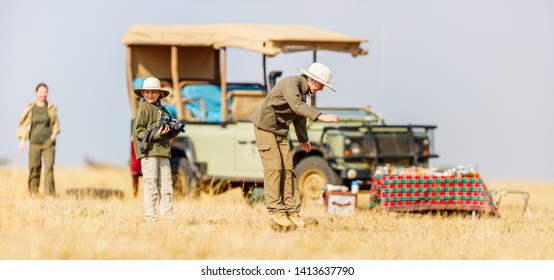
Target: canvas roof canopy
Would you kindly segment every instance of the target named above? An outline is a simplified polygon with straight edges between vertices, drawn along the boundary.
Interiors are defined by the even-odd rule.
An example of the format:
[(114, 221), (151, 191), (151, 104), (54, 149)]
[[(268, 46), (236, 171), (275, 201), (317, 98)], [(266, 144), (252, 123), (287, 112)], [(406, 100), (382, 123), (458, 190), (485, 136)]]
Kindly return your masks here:
[(207, 24), (205, 25), (132, 25), (128, 30), (123, 39), (124, 45), (157, 45), (180, 46), (211, 46), (215, 49), (229, 47), (253, 51), (270, 56), (274, 56), (278, 54), (299, 51), (313, 51), (326, 50), (350, 53), (354, 56), (367, 54), (367, 50), (361, 49), (360, 44), (369, 41), (365, 38), (355, 37), (306, 25), (281, 25), (259, 24)]

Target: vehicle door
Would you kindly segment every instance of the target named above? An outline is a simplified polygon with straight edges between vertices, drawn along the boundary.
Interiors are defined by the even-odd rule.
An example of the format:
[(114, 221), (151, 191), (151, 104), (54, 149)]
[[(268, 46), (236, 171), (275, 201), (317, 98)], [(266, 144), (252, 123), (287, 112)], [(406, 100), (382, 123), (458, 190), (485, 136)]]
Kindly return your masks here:
[(235, 169), (240, 172), (245, 172), (242, 175), (249, 177), (263, 177), (263, 169), (260, 157), (256, 146), (256, 142), (253, 125), (251, 122), (237, 122), (236, 136), (235, 139)]

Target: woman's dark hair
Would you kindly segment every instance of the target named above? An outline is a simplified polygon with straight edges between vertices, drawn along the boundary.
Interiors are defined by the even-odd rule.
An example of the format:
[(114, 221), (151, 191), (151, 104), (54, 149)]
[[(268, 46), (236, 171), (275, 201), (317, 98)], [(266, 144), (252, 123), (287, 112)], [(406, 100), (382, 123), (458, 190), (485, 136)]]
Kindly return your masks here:
[(36, 87), (35, 93), (36, 92), (37, 92), (40, 87), (45, 87), (48, 91), (48, 86), (44, 83), (39, 83)]

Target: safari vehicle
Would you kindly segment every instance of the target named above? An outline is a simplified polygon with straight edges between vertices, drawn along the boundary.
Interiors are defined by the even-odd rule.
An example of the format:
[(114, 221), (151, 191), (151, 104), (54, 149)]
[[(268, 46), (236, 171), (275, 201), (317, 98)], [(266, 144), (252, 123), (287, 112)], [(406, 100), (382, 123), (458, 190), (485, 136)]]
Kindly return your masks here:
[[(263, 186), (263, 170), (256, 146), (253, 126), (249, 119), (280, 75), (278, 71), (267, 73), (267, 59), (282, 53), (305, 51), (312, 53), (314, 63), (317, 59), (317, 51), (347, 52), (353, 56), (367, 55), (367, 51), (359, 46), (368, 39), (350, 36), (309, 26), (241, 24), (216, 24), (212, 25), (132, 25), (122, 39), (127, 48), (127, 80), (131, 117), (134, 118), (138, 100), (132, 89), (140, 87), (142, 79), (152, 76), (159, 78), (172, 93), (168, 99), (168, 108), (175, 110), (178, 119), (186, 122), (186, 133), (181, 133), (172, 144), (172, 165), (177, 174), (176, 188), (188, 192), (198, 189), (200, 181), (213, 180), (225, 183), (223, 188), (234, 185), (243, 187), (246, 193), (250, 188)], [(308, 154), (302, 150), (294, 132), (290, 133), (293, 148), (295, 169), (300, 189), (306, 199), (313, 200), (319, 197), (322, 187), (328, 184), (343, 184), (349, 186), (352, 180), (361, 181), (361, 189), (370, 187), (372, 174), (378, 166), (387, 164), (402, 165), (416, 164), (427, 165), (430, 158), (435, 157), (432, 147), (434, 126), (399, 125), (395, 126), (385, 125), (382, 117), (375, 113), (369, 108), (317, 108), (324, 112), (338, 114), (342, 121), (338, 124), (307, 122), (312, 149)], [(250, 83), (227, 81), (227, 63), (228, 47), (250, 51), (260, 55), (262, 83)], [(310, 104), (317, 107), (313, 95)]]

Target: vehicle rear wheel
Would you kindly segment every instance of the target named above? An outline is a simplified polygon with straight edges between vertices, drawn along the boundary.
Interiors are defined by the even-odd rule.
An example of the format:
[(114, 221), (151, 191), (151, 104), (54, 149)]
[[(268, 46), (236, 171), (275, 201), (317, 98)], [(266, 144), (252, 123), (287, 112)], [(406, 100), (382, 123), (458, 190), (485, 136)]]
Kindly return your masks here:
[(173, 180), (174, 192), (177, 197), (190, 195), (194, 196), (198, 196), (200, 193), (200, 188), (199, 181), (196, 177), (189, 162), (187, 158), (181, 157), (179, 161), (178, 170), (173, 176)]
[(309, 203), (317, 202), (323, 192), (322, 188), (328, 184), (343, 184), (341, 179), (328, 164), (324, 159), (318, 156), (310, 156), (300, 161), (295, 168), (295, 172), (299, 189), (303, 195), (304, 200)]

